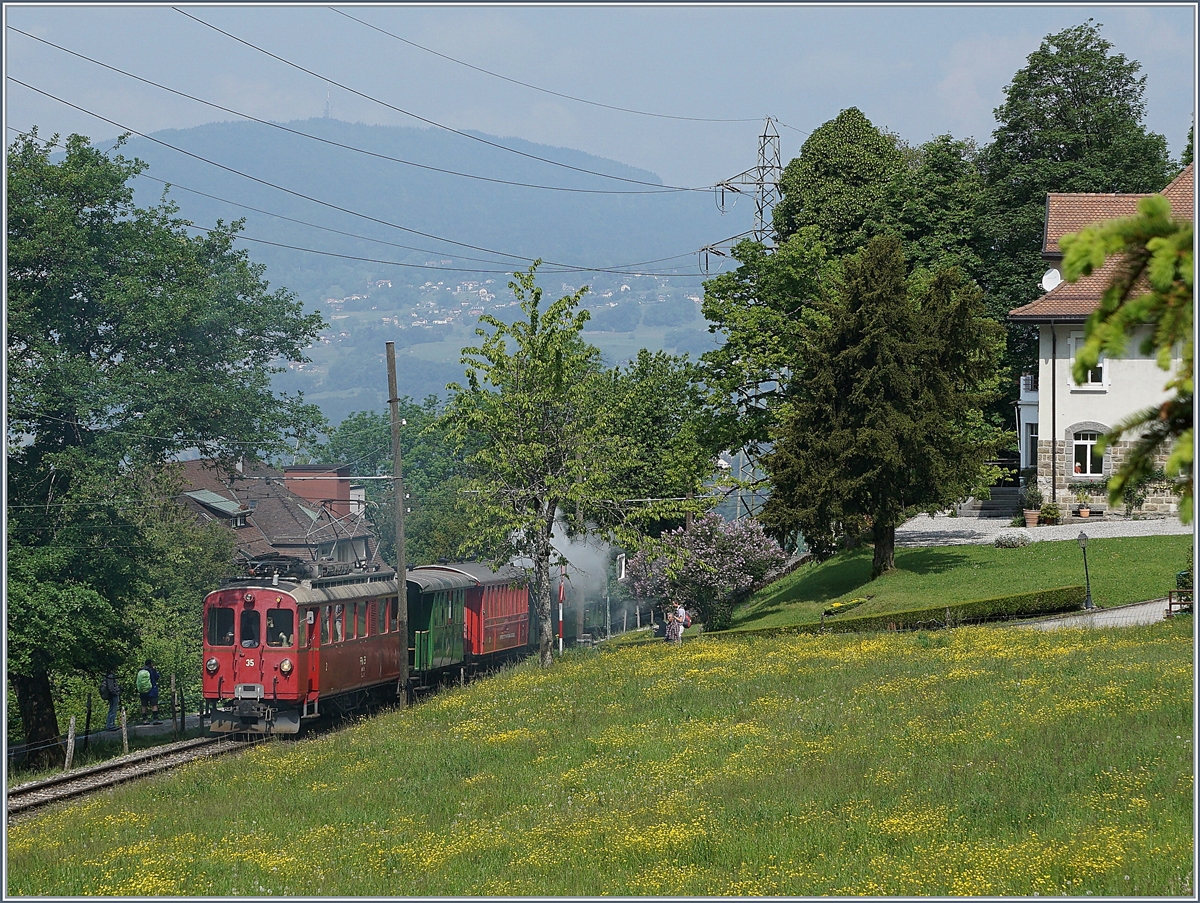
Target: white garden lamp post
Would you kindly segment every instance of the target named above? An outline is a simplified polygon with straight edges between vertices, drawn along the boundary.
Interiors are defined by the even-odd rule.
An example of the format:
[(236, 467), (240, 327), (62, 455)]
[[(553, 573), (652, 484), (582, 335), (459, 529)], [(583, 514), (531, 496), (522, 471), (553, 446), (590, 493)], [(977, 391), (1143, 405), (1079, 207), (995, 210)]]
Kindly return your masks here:
[(1090, 579), (1088, 571), (1086, 552), (1088, 538), (1086, 533), (1081, 531), (1078, 537), (1078, 542), (1083, 553), (1083, 558), (1085, 573), (1086, 592), (1084, 605), (1085, 609), (1090, 610), (1094, 608), (1090, 592)]

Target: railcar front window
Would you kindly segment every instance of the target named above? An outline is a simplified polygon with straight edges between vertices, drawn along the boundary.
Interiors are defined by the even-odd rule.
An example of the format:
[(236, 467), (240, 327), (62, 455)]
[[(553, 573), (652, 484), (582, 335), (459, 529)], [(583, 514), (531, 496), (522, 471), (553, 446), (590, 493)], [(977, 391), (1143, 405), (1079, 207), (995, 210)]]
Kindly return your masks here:
[(321, 645), (328, 645), (330, 642), (330, 606), (323, 606), (320, 614), (321, 632)]
[(274, 609), (268, 611), (266, 616), (267, 626), (267, 641), (269, 646), (280, 647), (289, 647), (293, 644), (294, 636), (293, 627), (294, 623), (293, 612), (289, 609)]
[(344, 639), (344, 607), (342, 604), (334, 605), (333, 627), (335, 643), (341, 643)]
[(360, 638), (368, 636), (368, 603), (364, 601), (357, 604), (358, 614), (358, 625), (357, 634)]
[(260, 636), (261, 620), (259, 612), (251, 610), (241, 612), (241, 622), (240, 626), (241, 646), (247, 648), (254, 648), (260, 646)]
[(208, 624), (208, 643), (213, 646), (234, 646), (234, 612), (231, 608), (213, 607), (209, 609)]

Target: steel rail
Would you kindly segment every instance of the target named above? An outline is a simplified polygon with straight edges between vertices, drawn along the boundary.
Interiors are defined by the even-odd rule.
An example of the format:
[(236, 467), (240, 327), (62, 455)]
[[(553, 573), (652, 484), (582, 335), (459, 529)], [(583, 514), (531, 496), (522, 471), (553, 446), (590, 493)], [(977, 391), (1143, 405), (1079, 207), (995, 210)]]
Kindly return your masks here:
[(8, 790), (6, 799), (8, 823), (12, 824), (15, 816), (27, 814), (55, 803), (160, 773), (199, 759), (228, 754), (245, 749), (266, 739), (233, 740), (223, 737), (203, 737), (165, 745), (115, 758), (93, 766), (65, 772), (17, 786)]

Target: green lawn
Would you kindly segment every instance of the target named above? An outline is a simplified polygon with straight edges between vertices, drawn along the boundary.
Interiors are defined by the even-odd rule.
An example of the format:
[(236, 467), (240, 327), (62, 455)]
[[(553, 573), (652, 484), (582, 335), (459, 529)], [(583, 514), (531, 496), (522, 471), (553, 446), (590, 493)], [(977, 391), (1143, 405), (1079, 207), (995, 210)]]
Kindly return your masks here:
[[(1018, 549), (998, 549), (992, 546), (967, 545), (896, 549), (897, 570), (871, 582), (870, 577), (872, 550), (866, 547), (843, 553), (820, 564), (806, 566), (760, 591), (734, 612), (733, 629), (745, 629), (814, 623), (833, 602), (866, 599), (849, 614), (856, 616), (930, 607), (1056, 587), (1084, 584), (1083, 555), (1076, 541), (1037, 542)], [(1090, 539), (1087, 550), (1093, 600), (1102, 608), (1163, 597), (1175, 586), (1175, 574), (1185, 567), (1190, 535)]]
[(649, 645), (612, 651), (575, 650), (544, 672), (531, 663), (325, 738), (266, 746), (98, 795), (8, 829), (6, 893), (11, 896), (500, 896), (504, 895), (1191, 896), (1193, 892), (1193, 622), (1181, 616), (1146, 628), (1052, 632), (976, 626), (932, 633), (704, 637), (680, 647)]

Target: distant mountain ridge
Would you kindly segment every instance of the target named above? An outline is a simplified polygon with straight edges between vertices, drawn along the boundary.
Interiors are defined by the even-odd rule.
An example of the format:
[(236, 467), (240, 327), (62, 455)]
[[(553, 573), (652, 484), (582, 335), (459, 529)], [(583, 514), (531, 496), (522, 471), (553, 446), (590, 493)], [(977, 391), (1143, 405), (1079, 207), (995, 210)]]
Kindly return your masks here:
[[(351, 261), (263, 245), (251, 245), (251, 257), (267, 265), (270, 282), (287, 286), (314, 305), (334, 286), (350, 289), (381, 278), (420, 285), (432, 271), (373, 262), (380, 260), (412, 265), (430, 264), (488, 272), (525, 268), (524, 258), (598, 267), (612, 267), (674, 255), (686, 255), (662, 265), (685, 266), (696, 281), (696, 249), (744, 229), (733, 216), (721, 217), (710, 193), (596, 194), (521, 187), (445, 174), (370, 156), (284, 132), (256, 122), (232, 121), (153, 133), (154, 138), (233, 169), (384, 222), (376, 222), (325, 207), (244, 178), (140, 137), (131, 138), (121, 152), (149, 163), (148, 175), (174, 184), (170, 194), (184, 216), (201, 226), (245, 217), (247, 237), (372, 260)], [(600, 178), (516, 155), (441, 130), (368, 125), (316, 118), (286, 123), (289, 129), (415, 163), (505, 180), (564, 188), (651, 191), (655, 188)], [(579, 151), (471, 132), (485, 140), (579, 168), (661, 185), (656, 174)], [(401, 248), (319, 230), (203, 197), (188, 188), (289, 217), (405, 246)], [(159, 182), (137, 179), (138, 203), (153, 204), (163, 192)], [(489, 250), (468, 249), (387, 226), (385, 222)], [(575, 285), (588, 281), (585, 273), (564, 277)]]

